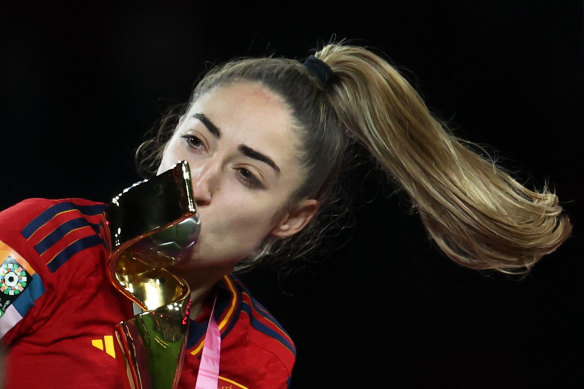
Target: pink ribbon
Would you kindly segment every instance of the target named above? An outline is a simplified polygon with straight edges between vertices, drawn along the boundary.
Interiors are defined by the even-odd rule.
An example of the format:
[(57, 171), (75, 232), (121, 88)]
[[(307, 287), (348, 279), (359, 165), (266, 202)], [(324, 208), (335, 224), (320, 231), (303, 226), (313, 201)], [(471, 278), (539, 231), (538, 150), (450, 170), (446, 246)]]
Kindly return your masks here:
[(211, 312), (205, 337), (201, 360), (196, 382), (195, 389), (218, 389), (221, 341), (220, 331), (214, 317), (214, 310), (216, 301), (216, 297)]

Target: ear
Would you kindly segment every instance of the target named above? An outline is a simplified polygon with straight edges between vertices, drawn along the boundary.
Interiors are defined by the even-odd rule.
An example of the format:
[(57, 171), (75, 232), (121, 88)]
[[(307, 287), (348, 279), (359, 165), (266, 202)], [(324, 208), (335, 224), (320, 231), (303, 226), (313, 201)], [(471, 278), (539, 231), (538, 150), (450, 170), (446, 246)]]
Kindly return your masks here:
[(317, 212), (319, 205), (318, 201), (315, 199), (304, 199), (298, 203), (284, 215), (280, 221), (271, 232), (271, 235), (276, 237), (283, 238), (289, 237), (297, 233), (303, 229)]

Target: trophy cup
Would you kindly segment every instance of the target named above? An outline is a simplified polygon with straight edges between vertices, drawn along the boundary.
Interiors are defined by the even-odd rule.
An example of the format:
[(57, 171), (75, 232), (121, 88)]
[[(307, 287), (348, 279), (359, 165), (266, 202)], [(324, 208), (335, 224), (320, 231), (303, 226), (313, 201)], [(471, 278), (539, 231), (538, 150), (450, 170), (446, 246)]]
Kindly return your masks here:
[(178, 382), (186, 345), (188, 326), (188, 310), (190, 302), (190, 289), (185, 281), (170, 272), (167, 268), (189, 255), (198, 238), (200, 223), (193, 198), (188, 162), (181, 161), (170, 170), (150, 179), (133, 185), (112, 199), (106, 210), (107, 229), (111, 253), (108, 263), (108, 273), (114, 286), (143, 311), (132, 318), (122, 321), (115, 327), (116, 337), (124, 358), (129, 387), (133, 389), (174, 389)]

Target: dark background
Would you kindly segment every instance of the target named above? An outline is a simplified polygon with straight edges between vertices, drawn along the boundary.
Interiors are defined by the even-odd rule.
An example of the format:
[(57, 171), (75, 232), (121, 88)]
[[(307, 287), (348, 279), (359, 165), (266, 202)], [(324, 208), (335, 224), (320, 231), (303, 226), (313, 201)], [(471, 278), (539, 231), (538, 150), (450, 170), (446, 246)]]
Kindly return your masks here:
[(396, 196), (388, 199), (372, 178), (354, 185), (364, 185), (364, 195), (356, 199), (356, 228), (334, 241), (330, 257), (315, 257), (310, 268), (285, 277), (265, 268), (243, 277), (257, 297), (278, 317), (294, 339), (299, 350), (293, 388), (388, 388), (584, 388), (584, 347), (582, 237), (584, 161), (582, 157), (584, 90), (582, 1), (561, 0), (398, 1), (341, 3), (304, 2), (237, 2), (146, 1), (43, 3), (0, 4), (0, 141), (2, 153), (0, 207), (4, 208), (26, 197), (84, 197), (105, 202), (138, 178), (133, 165), (133, 151), (167, 106), (187, 99), (196, 80), (209, 65), (237, 56), (270, 54), (302, 58), (327, 40), (346, 38), (384, 52), (422, 92), (432, 110), (458, 128), (458, 135), (496, 149), (500, 162), (530, 186), (540, 188), (547, 182), (556, 191), (575, 226), (574, 235), (562, 248), (542, 261), (523, 280), (462, 269), (443, 256), (427, 238), (417, 217), (408, 213), (407, 203)]

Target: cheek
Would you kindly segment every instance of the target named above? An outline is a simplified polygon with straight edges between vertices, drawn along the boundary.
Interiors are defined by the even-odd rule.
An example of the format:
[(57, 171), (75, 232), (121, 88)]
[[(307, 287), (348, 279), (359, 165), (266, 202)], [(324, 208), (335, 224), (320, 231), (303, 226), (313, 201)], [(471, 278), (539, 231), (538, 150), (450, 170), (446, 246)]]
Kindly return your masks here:
[(229, 196), (225, 201), (226, 206), (223, 223), (229, 229), (241, 236), (252, 241), (257, 241), (257, 245), (273, 230), (279, 217), (282, 213), (279, 204), (271, 203), (260, 196), (244, 196), (249, 198), (245, 199), (239, 196)]

